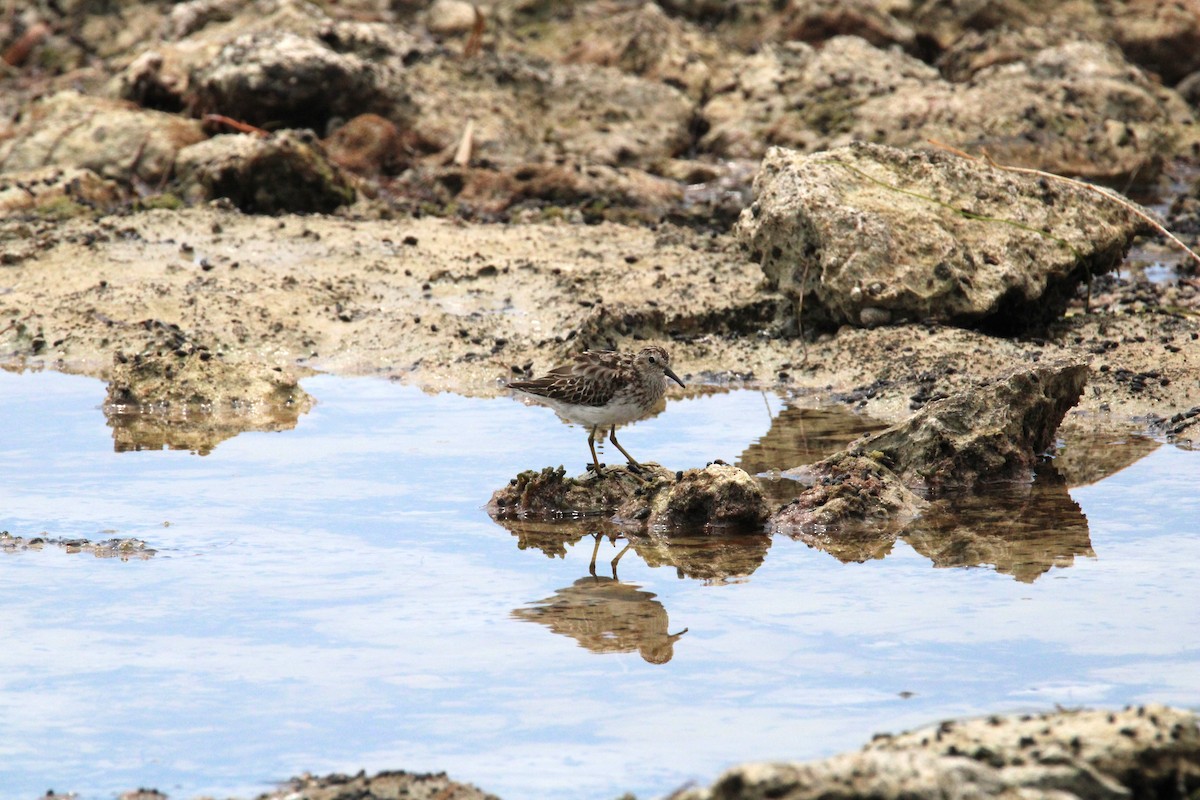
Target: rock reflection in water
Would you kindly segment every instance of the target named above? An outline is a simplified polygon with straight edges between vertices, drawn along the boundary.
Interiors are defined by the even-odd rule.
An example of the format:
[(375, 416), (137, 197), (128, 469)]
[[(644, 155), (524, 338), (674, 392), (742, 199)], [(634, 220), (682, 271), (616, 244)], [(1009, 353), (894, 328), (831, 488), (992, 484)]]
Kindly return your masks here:
[(606, 520), (594, 519), (553, 521), (495, 519), (517, 537), (518, 549), (538, 549), (551, 558), (565, 557), (567, 549), (589, 536), (594, 539), (589, 570), (594, 576), (600, 542), (606, 538), (615, 545), (619, 538), (628, 542), (610, 562), (613, 578), (617, 578), (618, 563), (630, 549), (651, 568), (674, 567), (679, 577), (700, 580), (708, 584), (721, 584), (739, 581), (749, 576), (763, 563), (772, 541), (770, 535), (738, 533), (726, 535), (711, 533), (700, 535), (674, 535), (658, 532), (643, 534), (637, 528), (626, 531)]
[(674, 634), (668, 632), (669, 621), (667, 612), (654, 593), (643, 591), (638, 585), (622, 583), (615, 578), (589, 575), (558, 591), (554, 595), (528, 607), (514, 610), (511, 614), (516, 618), (545, 625), (553, 632), (571, 637), (588, 650), (597, 653), (615, 653), (638, 652), (647, 663), (662, 664), (671, 660), (675, 641), (686, 632), (686, 628)]
[(898, 533), (886, 524), (864, 522), (857, 526), (842, 528), (835, 532), (799, 530), (782, 532), (797, 540), (805, 543), (814, 548), (828, 553), (842, 563), (861, 563), (871, 560), (882, 559), (891, 553)]
[(1079, 506), (1068, 494), (1066, 481), (1051, 466), (1045, 465), (1031, 484), (1007, 484), (982, 494), (937, 503), (933, 511), (914, 523), (904, 532), (903, 537), (917, 552), (929, 557), (937, 567), (962, 567), (990, 564), (1000, 573), (1012, 575), (1018, 581), (1031, 583), (1054, 567), (1070, 567), (1077, 556), (1094, 557), (1087, 520)]
[(1145, 436), (1125, 432), (1079, 431), (1071, 434), (1056, 454), (1053, 462), (1055, 468), (1069, 486), (1074, 487), (1093, 484), (1126, 468), (1145, 457), (1161, 446), (1161, 443)]
[(266, 406), (251, 410), (216, 413), (199, 410), (189, 410), (185, 413), (105, 405), (106, 424), (112, 429), (115, 453), (152, 450), (186, 450), (199, 455), (207, 455), (220, 443), (245, 432), (274, 432), (294, 429), (300, 416), (308, 410), (309, 405), (281, 406)]
[(1023, 582), (1032, 582), (1054, 567), (1069, 567), (1078, 556), (1095, 557), (1086, 518), (1069, 493), (1066, 482), (1049, 463), (1040, 468), (1032, 483), (1000, 483), (981, 493), (937, 500), (925, 515), (907, 524), (901, 531), (869, 525), (826, 532), (798, 531), (790, 535), (847, 563), (883, 558), (890, 553), (897, 538), (902, 538), (917, 552), (929, 558), (936, 567), (970, 567), (988, 565)]
[(678, 577), (700, 580), (709, 585), (718, 585), (743, 581), (763, 563), (771, 543), (771, 536), (754, 534), (689, 536), (673, 536), (662, 534), (653, 534), (649, 536), (630, 536), (630, 546), (650, 567), (675, 566)]
[[(567, 549), (586, 537), (595, 537), (597, 546), (601, 537), (606, 537), (613, 541), (622, 536), (624, 531), (608, 520), (599, 518), (577, 520), (493, 519), (516, 537), (519, 550), (538, 549), (551, 558), (562, 558), (566, 556)], [(597, 551), (593, 548), (593, 566)]]
[[(618, 579), (618, 565), (631, 550), (651, 567), (673, 566), (680, 578), (696, 579), (711, 585), (742, 581), (762, 564), (772, 541), (768, 535), (715, 535), (676, 537), (663, 534), (640, 535), (622, 532), (617, 526), (602, 520), (500, 520), (496, 521), (516, 536), (519, 549), (538, 549), (551, 558), (565, 557), (568, 548), (590, 537), (592, 545), (588, 576), (556, 592), (554, 596), (511, 612), (515, 618), (541, 623), (556, 633), (572, 637), (591, 652), (638, 652), (647, 662), (659, 664), (672, 659), (674, 643), (686, 630), (669, 633), (667, 611), (652, 593)], [(600, 544), (606, 540), (615, 546), (620, 538), (628, 542), (610, 561), (612, 578), (597, 573)]]
[[(840, 406), (810, 408), (787, 406), (773, 418), (769, 432), (745, 449), (737, 464), (752, 475), (784, 470), (816, 462), (843, 449), (862, 434), (884, 429), (886, 424), (860, 414), (856, 414)], [(762, 480), (764, 492), (772, 503), (781, 504), (792, 500), (803, 489), (794, 480)]]

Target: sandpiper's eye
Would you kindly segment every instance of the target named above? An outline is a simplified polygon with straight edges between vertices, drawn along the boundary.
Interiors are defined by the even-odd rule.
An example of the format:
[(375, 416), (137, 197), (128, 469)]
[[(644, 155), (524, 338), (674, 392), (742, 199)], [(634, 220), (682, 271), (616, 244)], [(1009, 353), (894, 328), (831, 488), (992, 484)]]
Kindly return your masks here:
[(658, 362), (655, 356), (651, 355), (647, 357), (650, 364), (654, 364)]

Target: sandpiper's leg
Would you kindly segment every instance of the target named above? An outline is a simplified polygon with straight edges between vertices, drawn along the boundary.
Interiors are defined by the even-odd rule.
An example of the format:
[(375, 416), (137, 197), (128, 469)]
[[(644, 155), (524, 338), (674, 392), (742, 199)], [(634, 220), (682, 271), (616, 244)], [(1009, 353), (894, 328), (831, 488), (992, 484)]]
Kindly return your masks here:
[(613, 558), (611, 562), (613, 578), (614, 580), (618, 580), (617, 573), (617, 567), (618, 563), (624, 554), (630, 549), (631, 545), (627, 543), (625, 547)]
[(593, 467), (597, 475), (601, 474), (601, 466), (598, 459), (594, 445), (595, 435), (597, 428), (592, 427), (589, 431), (588, 443), (593, 459)]
[(608, 437), (609, 439), (627, 459), (631, 468), (631, 471), (640, 472), (642, 467), (619, 443), (615, 436), (615, 426), (610, 429)]
[(595, 570), (597, 556), (602, 534), (594, 533), (595, 543), (589, 567), (589, 572), (591, 576), (596, 577), (596, 568)]

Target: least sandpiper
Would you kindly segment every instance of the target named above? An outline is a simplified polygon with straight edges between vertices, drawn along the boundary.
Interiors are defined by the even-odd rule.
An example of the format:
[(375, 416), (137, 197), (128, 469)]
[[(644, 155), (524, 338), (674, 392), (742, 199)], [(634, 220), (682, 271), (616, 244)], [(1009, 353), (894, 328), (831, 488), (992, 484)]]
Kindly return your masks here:
[(597, 432), (608, 429), (608, 438), (628, 460), (631, 467), (638, 471), (641, 466), (620, 444), (615, 437), (615, 427), (641, 418), (650, 412), (665, 392), (667, 377), (683, 387), (683, 383), (670, 367), (670, 356), (661, 346), (651, 345), (635, 353), (611, 351), (587, 351), (575, 356), (571, 362), (553, 369), (543, 376), (527, 381), (511, 382), (508, 386), (555, 410), (565, 420), (586, 426), (589, 431), (588, 442), (592, 457), (592, 466), (598, 475), (601, 470), (594, 444)]

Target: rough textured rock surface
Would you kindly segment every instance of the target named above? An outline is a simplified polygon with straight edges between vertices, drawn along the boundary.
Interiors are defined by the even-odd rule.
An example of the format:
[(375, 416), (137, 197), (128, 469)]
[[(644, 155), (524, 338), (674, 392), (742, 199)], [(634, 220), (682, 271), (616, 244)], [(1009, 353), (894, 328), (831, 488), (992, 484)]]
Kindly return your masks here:
[(1014, 775), (1021, 784), (1030, 785), (1036, 779), (1046, 789), (1059, 788), (1080, 797), (1095, 797), (1110, 791), (1114, 797), (1189, 797), (1200, 788), (1200, 728), (1195, 713), (1153, 704), (1126, 708), (1121, 711), (1069, 711), (1012, 717), (997, 716), (958, 722), (946, 722), (893, 736), (877, 737), (864, 752), (929, 752), (943, 757), (961, 754)]
[(816, 463), (784, 472), (785, 476), (812, 485), (797, 498), (774, 513), (768, 526), (771, 530), (793, 533), (803, 530), (821, 529), (863, 521), (886, 523), (887, 530), (893, 530), (922, 513), (929, 504), (904, 485), (892, 471), (870, 458), (842, 452)]
[[(1192, 275), (1155, 286), (1123, 274), (1096, 280), (1090, 306), (1077, 294), (1065, 316), (1035, 338), (1005, 338), (976, 330), (914, 324), (842, 330), (803, 342), (782, 298), (724, 234), (761, 155), (771, 142), (808, 150), (860, 139), (925, 147), (930, 136), (997, 159), (1114, 181), (1154, 181), (1164, 159), (1193, 155), (1173, 74), (1196, 69), (1194, 0), (909, 2), (905, 0), (663, 0), (662, 9), (639, 2), (482, 2), (488, 22), (473, 56), (464, 3), (453, 3), (457, 21), (436, 20), (423, 0), (23, 0), (9, 1), (0, 16), (0, 168), (33, 200), (0, 216), (0, 358), (5, 368), (76, 371), (135, 387), (115, 353), (142, 355), (151, 382), (171, 372), (204, 380), (202, 397), (241, 396), (249, 378), (306, 363), (335, 373), (384, 376), (477, 396), (496, 396), (506, 380), (587, 346), (627, 346), (644, 337), (671, 341), (693, 395), (726, 386), (780, 388), (894, 420), (1018, 365), (1060, 356), (1092, 362), (1094, 379), (1070, 422), (1077, 430), (1113, 424), (1195, 437), (1200, 293)], [(357, 205), (330, 215), (255, 217), (229, 211), (229, 203), (141, 212), (169, 183), (177, 151), (214, 130), (187, 116), (201, 108), (252, 121), (270, 92), (231, 95), (228, 107), (205, 106), (209, 66), (238, 39), (262, 44), (263, 64), (293, 65), (298, 76), (329, 68), (357, 101), (379, 104), (380, 138), (350, 144), (343, 168), (361, 173)], [(984, 560), (1022, 580), (1087, 549), (1077, 516), (1054, 547), (1005, 546), (982, 529), (954, 538), (934, 525), (936, 507), (901, 533), (829, 552), (873, 558), (900, 536), (939, 565)], [(630, 533), (652, 563), (717, 582), (752, 573), (772, 539), (761, 535), (686, 537)], [(1033, 797), (1060, 783), (1101, 796), (1112, 787), (1047, 770), (1034, 778), (967, 757), (938, 774), (937, 790)], [(466, 791), (448, 781), (333, 776), (299, 781), (280, 793), (386, 796)], [(281, 80), (279, 108), (328, 137), (357, 107)], [(174, 325), (213, 356), (145, 353), (146, 316)], [(65, 184), (34, 186), (18, 157), (31, 164), (90, 170)], [(118, 447), (207, 446), (172, 430), (118, 441)], [(123, 192), (121, 213), (93, 216), (110, 185)], [(1175, 218), (1198, 231), (1196, 190)], [(73, 87), (84, 97), (58, 116), (47, 112)], [(520, 541), (561, 548), (564, 541), (543, 530)], [(634, 209), (656, 226), (611, 224)], [(611, 521), (586, 517), (586, 530), (616, 530)], [(870, 305), (866, 322), (891, 320), (889, 311)], [(1166, 76), (1162, 86), (1126, 59)], [(143, 108), (94, 99), (107, 93)], [(508, 225), (469, 224), (492, 215)], [(978, 785), (958, 780), (984, 768)]]
[(699, 142), (704, 149), (725, 157), (760, 158), (772, 145), (811, 152), (843, 144), (855, 137), (858, 120), (881, 98), (910, 93), (939, 81), (938, 70), (898, 51), (877, 49), (859, 37), (838, 37), (818, 49), (800, 42), (771, 45), (727, 65), (727, 73), (715, 79), (715, 90), (701, 110), (707, 130)]
[(102, 178), (91, 170), (73, 167), (45, 167), (40, 169), (6, 172), (0, 176), (0, 213), (23, 211), (36, 214), (64, 218), (74, 216), (86, 209), (112, 209), (124, 198), (117, 182)]
[(1142, 797), (1190, 797), (1200, 786), (1200, 740), (1195, 713), (1150, 704), (1118, 712), (1068, 711), (1032, 716), (987, 718), (941, 724), (895, 736), (881, 735), (861, 752), (844, 754), (817, 762), (747, 764), (728, 771), (710, 787), (677, 791), (670, 800), (816, 800), (820, 798), (872, 798), (876, 800), (931, 800), (945, 798), (1020, 798), (1024, 800), (1125, 800)]
[(523, 472), (494, 494), (488, 506), (489, 513), (496, 518), (569, 518), (585, 516), (602, 516), (629, 528), (759, 530), (768, 513), (761, 489), (751, 476), (738, 468), (722, 464), (712, 464), (702, 470), (692, 469), (677, 475), (662, 466), (643, 463), (643, 472), (637, 476), (624, 467), (606, 467), (600, 477), (591, 472), (584, 478), (568, 478), (563, 467)]
[(767, 516), (768, 510), (759, 484), (742, 469), (723, 463), (713, 463), (702, 469), (690, 469), (684, 472), (665, 490), (655, 495), (651, 503), (648, 522), (651, 527), (692, 528), (704, 526), (758, 529)]
[(1080, 362), (1062, 361), (1015, 369), (975, 389), (932, 402), (908, 420), (857, 441), (848, 452), (869, 457), (890, 467), (907, 485), (936, 492), (971, 487), (983, 480), (1026, 479), (1039, 456), (1047, 451), (1066, 412), (1078, 401), (1088, 376), (1088, 367)]
[[(604, 165), (564, 158), (557, 163), (527, 163), (503, 168), (444, 166), (418, 166), (397, 178), (397, 188), (428, 205), (441, 208), (457, 208), (463, 214), (482, 220), (502, 219), (512, 211), (525, 208), (534, 213), (543, 207), (580, 206), (580, 217), (586, 222), (598, 222), (607, 219), (637, 221), (642, 218), (652, 220), (682, 213), (680, 207), (686, 191), (679, 182), (654, 175), (639, 169)], [(701, 203), (686, 209), (686, 216), (711, 220), (710, 205)], [(735, 211), (725, 213), (731, 219), (740, 210)]]
[(247, 134), (217, 136), (181, 150), (178, 155), (177, 178), (180, 193), (193, 202), (225, 198), (247, 213), (274, 214), (283, 212), (300, 213), (328, 213), (355, 200), (355, 191), (342, 172), (331, 163), (320, 143), (305, 131), (281, 131), (266, 138)]
[(866, 325), (929, 319), (1015, 331), (1060, 315), (1081, 280), (1116, 267), (1143, 224), (1133, 213), (1106, 195), (1076, 185), (1015, 173), (944, 153), (922, 153), (862, 144), (809, 156), (779, 148), (770, 150), (755, 181), (756, 201), (741, 214), (736, 232), (773, 285), (792, 298), (803, 323)]
[(367, 175), (396, 174), (412, 162), (404, 138), (395, 124), (382, 116), (367, 113), (356, 116), (334, 130), (322, 143), (331, 161), (350, 172)]
[(0, 257), (9, 291), (0, 295), (0, 357), (11, 364), (63, 369), (106, 378), (116, 351), (141, 352), (149, 297), (156, 317), (221, 348), (233, 360), (291, 369), (299, 364), (337, 374), (389, 376), (427, 388), (487, 397), (500, 395), (505, 380), (551, 368), (573, 352), (596, 347), (634, 347), (641, 337), (670, 343), (685, 383), (781, 387), (895, 423), (937, 398), (975, 388), (980, 381), (1036, 359), (1065, 357), (1092, 362), (1089, 389), (1067, 421), (1075, 430), (1095, 428), (1100, 420), (1143, 430), (1150, 415), (1167, 420), (1196, 406), (1199, 328), (1200, 292), (1186, 284), (1157, 288), (1124, 278), (1098, 282), (1087, 314), (1081, 300), (1041, 338), (1006, 338), (951, 326), (911, 325), (843, 329), (807, 344), (796, 340), (782, 313), (786, 300), (763, 289), (761, 269), (746, 260), (733, 240), (667, 226), (539, 224), (467, 225), (433, 217), (387, 221), (312, 216), (255, 217), (212, 206), (179, 213), (161, 210), (95, 219), (46, 220), (10, 218), (0, 221)]
[(1175, 84), (1191, 72), (1200, 69), (1200, 4), (1193, 0), (1125, 0), (1114, 4), (1113, 38), (1130, 60), (1159, 74), (1167, 85)]
[(104, 411), (114, 432), (115, 450), (185, 449), (205, 455), (219, 443), (245, 430), (278, 430), (294, 428), (297, 419), (312, 407), (312, 398), (299, 387), (295, 372), (270, 367), (255, 361), (230, 361), (220, 352), (222, 348), (201, 343), (174, 325), (146, 319), (141, 326), (146, 332), (147, 343), (141, 351), (130, 354), (118, 352), (114, 357)]
[[(332, 18), (317, 4), (290, 0), (195, 0), (174, 5), (160, 24), (162, 38), (130, 60), (105, 86), (105, 92), (155, 108), (178, 111), (188, 107), (244, 120), (259, 119), (276, 124), (292, 118), (297, 125), (319, 120), (324, 133), (322, 113), (340, 112), (349, 117), (365, 110), (327, 92), (315, 97), (327, 69), (342, 90), (350, 91), (359, 101), (386, 105), (398, 120), (410, 111), (400, 79), (406, 62), (432, 50), (432, 44), (396, 25)], [(261, 101), (278, 110), (279, 118), (265, 118), (254, 104)], [(318, 84), (292, 82), (293, 70)], [(269, 76), (284, 78), (271, 87), (264, 82)]]
[(563, 155), (604, 165), (653, 164), (680, 154), (689, 146), (693, 107), (684, 94), (669, 86), (629, 75), (613, 68), (555, 64), (513, 53), (501, 55), (485, 54), (469, 62), (421, 61), (412, 65), (405, 79), (418, 110), (412, 132), (432, 151), (452, 149), (462, 140), (465, 127), (464, 108), (472, 119), (473, 162), (485, 166), (513, 167), (521, 163), (551, 161)]
[(0, 168), (3, 172), (26, 170), (50, 166), (83, 168), (128, 186), (137, 181), (152, 185), (165, 181), (171, 174), (176, 156), (181, 149), (206, 138), (198, 122), (162, 112), (142, 109), (126, 102), (85, 96), (75, 92), (61, 92), (35, 104), (7, 138), (0, 137)]
[(637, 513), (637, 509), (647, 504), (641, 499), (647, 492), (647, 484), (652, 492), (666, 486), (675, 476), (666, 468), (651, 463), (644, 464), (646, 481), (621, 466), (606, 467), (600, 476), (590, 471), (584, 478), (567, 477), (564, 467), (547, 467), (539, 471), (530, 470), (520, 473), (505, 487), (495, 492), (488, 505), (489, 512), (493, 517), (520, 519), (530, 517), (547, 519), (592, 516), (614, 517), (632, 521)]
[(413, 773), (402, 771), (385, 771), (368, 776), (363, 771), (355, 775), (335, 774), (324, 776), (303, 775), (292, 779), (276, 791), (262, 795), (256, 800), (292, 800), (298, 798), (305, 800), (391, 800), (396, 797), (414, 800), (500, 800), (494, 795), (483, 791), (472, 785), (453, 781), (444, 773)]
[(213, 113), (229, 116), (255, 125), (323, 130), (326, 122), (333, 116), (349, 117), (362, 113), (378, 113), (389, 117), (404, 108), (403, 93), (392, 93), (398, 79), (383, 65), (349, 54), (338, 53), (321, 42), (288, 32), (247, 34), (228, 44), (213, 61), (198, 68), (191, 78), (193, 110), (198, 114)]
[(701, 28), (686, 24), (683, 20), (665, 13), (662, 7), (652, 2), (614, 12), (611, 7), (581, 8), (579, 13), (566, 22), (558, 37), (548, 40), (535, 40), (530, 43), (531, 51), (550, 59), (562, 58), (562, 38), (570, 41), (564, 58), (568, 62), (612, 67), (681, 89), (693, 100), (699, 100), (709, 87), (715, 65), (723, 62), (728, 53), (717, 39)]
[[(1049, 449), (1064, 415), (1080, 396), (1089, 370), (1083, 363), (1061, 362), (1014, 370), (983, 386), (932, 402), (907, 420), (882, 431), (862, 437), (845, 450), (816, 463), (782, 473), (811, 486), (772, 515), (768, 528), (791, 535), (805, 535), (831, 528), (846, 529), (872, 550), (876, 539), (891, 541), (897, 532), (932, 506), (912, 490), (927, 494), (975, 488), (981, 481), (1028, 480), (1039, 457)], [(862, 522), (883, 522), (876, 535), (863, 535)], [(928, 530), (939, 530), (936, 522), (927, 524)]]
[[(1165, 160), (1189, 152), (1200, 140), (1186, 103), (1129, 63), (1112, 41), (1128, 28), (1129, 53), (1180, 53), (1190, 41), (1187, 23), (1162, 0), (1100, 10), (1081, 3), (1036, 10), (1016, 1), (944, 8), (874, 1), (655, 5), (651, 3), (483, 4), (483, 36), (474, 37), (474, 12), (467, 3), (444, 3), (426, 10), (413, 3), (318, 4), (301, 0), (196, 0), (169, 5), (140, 2), (67, 5), (33, 0), (10, 25), (14, 32), (57, 20), (22, 58), (53, 77), (16, 82), (0, 99), (0, 120), (21, 115), (22, 100), (51, 94), (45, 84), (118, 97), (181, 117), (210, 113), (268, 128), (307, 127), (326, 137), (345, 119), (369, 111), (397, 125), (401, 146), (380, 156), (394, 167), (370, 170), (365, 193), (387, 207), (492, 220), (519, 211), (576, 206), (593, 218), (679, 219), (724, 230), (732, 215), (696, 208), (695, 197), (720, 209), (718, 197), (747, 191), (743, 170), (723, 171), (733, 184), (703, 176), (722, 173), (727, 159), (757, 159), (771, 143), (809, 151), (862, 140), (925, 148), (931, 137), (1003, 161), (1125, 184), (1154, 182)], [(561, 159), (585, 168), (598, 165), (671, 180), (673, 196), (654, 180), (629, 180), (617, 190), (552, 194), (521, 182), (525, 169), (558, 165)], [(426, 169), (390, 186), (390, 177), (406, 167), (442, 167), (450, 162), (518, 177), (514, 182)], [(922, 62), (961, 49), (969, 38), (976, 43), (957, 59)], [(108, 62), (57, 74), (98, 55)], [(469, 183), (476, 192), (456, 196)]]
[(1071, 42), (1086, 41), (1069, 30), (1039, 26), (1013, 26), (1003, 25), (983, 31), (967, 30), (937, 57), (936, 66), (942, 77), (954, 83), (966, 83), (989, 69), (1022, 62), (1032, 53), (1036, 53)]
[(1089, 41), (1056, 42), (1019, 60), (982, 70), (965, 83), (946, 82), (932, 66), (896, 50), (882, 50), (857, 37), (834, 37), (817, 49), (801, 43), (774, 44), (730, 64), (714, 82), (715, 90), (701, 111), (707, 130), (700, 145), (717, 154), (735, 157), (757, 157), (774, 145), (810, 152), (842, 146), (856, 140), (884, 143), (896, 147), (927, 147), (933, 139), (981, 156), (984, 151), (1000, 163), (1039, 168), (1056, 173), (1124, 183), (1134, 177), (1149, 181), (1189, 135), (1191, 114), (1175, 93), (1164, 92), (1152, 79), (1127, 63), (1115, 47)]

